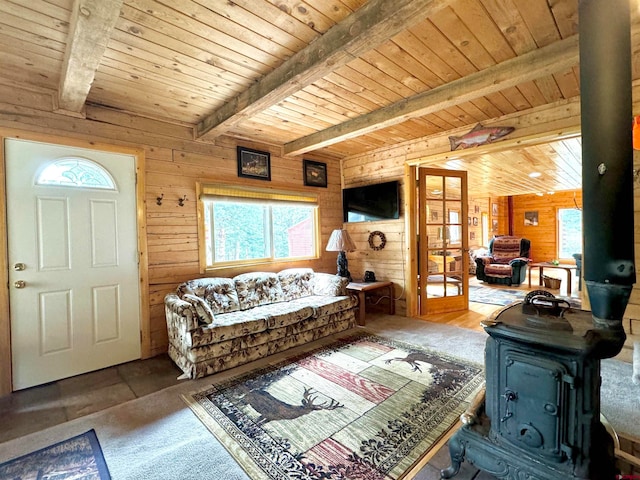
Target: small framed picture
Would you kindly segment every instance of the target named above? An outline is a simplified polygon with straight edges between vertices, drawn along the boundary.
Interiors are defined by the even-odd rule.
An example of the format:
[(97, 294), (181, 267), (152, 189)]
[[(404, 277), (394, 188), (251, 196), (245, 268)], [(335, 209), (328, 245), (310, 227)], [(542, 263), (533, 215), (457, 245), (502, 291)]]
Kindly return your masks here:
[(538, 211), (526, 211), (524, 215), (524, 225), (527, 226), (537, 226), (538, 224)]
[(237, 146), (237, 161), (238, 177), (244, 177), (271, 181), (270, 161), (270, 153)]
[(493, 203), (492, 206), (492, 216), (497, 216), (498, 214), (498, 205), (497, 203)]
[(327, 167), (325, 163), (309, 160), (303, 160), (303, 171), (304, 185), (308, 186), (327, 187)]
[(492, 230), (493, 232), (497, 232), (498, 230), (498, 221), (497, 219), (493, 219), (492, 222)]
[(468, 225), (471, 225), (472, 224), (472, 220), (471, 217), (468, 217)]
[(478, 217), (473, 217), (473, 226), (477, 226), (478, 224)]
[(474, 213), (479, 213), (480, 211), (480, 207), (477, 205), (475, 205), (474, 208)]
[(475, 232), (471, 231), (473, 232), (470, 232), (470, 240), (475, 240)]
[(434, 211), (431, 212), (431, 220), (433, 221), (438, 220), (438, 212), (434, 210)]

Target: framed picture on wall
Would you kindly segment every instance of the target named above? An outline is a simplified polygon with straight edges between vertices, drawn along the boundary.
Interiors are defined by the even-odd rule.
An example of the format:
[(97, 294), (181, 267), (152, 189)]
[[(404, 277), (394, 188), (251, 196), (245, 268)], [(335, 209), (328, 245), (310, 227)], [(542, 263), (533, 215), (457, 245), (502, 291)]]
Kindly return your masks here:
[(475, 232), (471, 231), (473, 232), (470, 232), (470, 240), (475, 240)]
[(471, 225), (472, 224), (472, 220), (471, 217), (468, 217), (468, 225)]
[(493, 232), (497, 232), (498, 230), (498, 221), (497, 219), (493, 219), (492, 222), (492, 230)]
[(237, 161), (238, 177), (244, 177), (271, 181), (270, 160), (270, 152), (259, 151), (239, 146), (237, 148)]
[(327, 187), (327, 167), (326, 163), (319, 162), (305, 159), (303, 162), (303, 171), (304, 185), (308, 186)]
[(538, 211), (526, 211), (524, 215), (524, 225), (527, 226), (537, 226), (538, 224)]
[(477, 226), (478, 224), (478, 217), (473, 217), (473, 226)]
[(474, 213), (479, 213), (480, 211), (480, 207), (477, 205), (475, 205), (474, 208)]
[(498, 214), (498, 205), (497, 203), (493, 203), (492, 206), (492, 214), (493, 216), (497, 216)]

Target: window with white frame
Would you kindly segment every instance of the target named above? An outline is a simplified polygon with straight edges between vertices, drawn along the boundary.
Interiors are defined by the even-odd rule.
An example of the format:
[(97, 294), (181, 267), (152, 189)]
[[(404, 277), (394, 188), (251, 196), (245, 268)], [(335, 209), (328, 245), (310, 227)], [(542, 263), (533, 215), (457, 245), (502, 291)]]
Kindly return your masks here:
[(239, 187), (218, 185), (202, 185), (201, 190), (201, 200), (206, 268), (233, 264), (250, 263), (266, 263), (279, 261), (318, 258), (318, 205), (316, 196), (265, 189), (247, 189)]
[(574, 253), (582, 253), (582, 211), (574, 208), (558, 208), (558, 259), (571, 259)]

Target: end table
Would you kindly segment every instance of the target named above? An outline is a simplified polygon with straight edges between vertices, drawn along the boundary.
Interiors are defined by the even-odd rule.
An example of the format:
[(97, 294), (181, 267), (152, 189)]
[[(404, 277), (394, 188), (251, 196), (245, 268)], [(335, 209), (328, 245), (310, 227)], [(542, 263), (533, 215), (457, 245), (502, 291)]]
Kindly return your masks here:
[(358, 309), (358, 325), (363, 326), (365, 325), (365, 302), (367, 293), (371, 293), (384, 288), (388, 289), (389, 305), (389, 314), (394, 315), (395, 313), (394, 295), (393, 282), (387, 281), (376, 281), (374, 282), (350, 282), (347, 286), (347, 290), (353, 293), (357, 294), (359, 302)]

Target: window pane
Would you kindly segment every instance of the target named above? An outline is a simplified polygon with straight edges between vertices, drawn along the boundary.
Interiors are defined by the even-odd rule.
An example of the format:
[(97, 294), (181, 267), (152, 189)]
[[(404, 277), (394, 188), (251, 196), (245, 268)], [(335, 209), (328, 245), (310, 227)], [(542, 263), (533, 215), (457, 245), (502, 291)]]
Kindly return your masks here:
[(446, 196), (447, 200), (461, 200), (461, 187), (462, 179), (457, 177), (445, 177)]
[(213, 202), (213, 242), (214, 262), (227, 262), (237, 260), (250, 260), (270, 257), (270, 243), (268, 239), (268, 206), (251, 203)]
[(558, 245), (558, 258), (572, 258), (573, 253), (582, 253), (582, 211), (575, 209), (558, 209), (559, 240)]
[(309, 257), (314, 255), (315, 250), (314, 241), (314, 207), (302, 206), (279, 206), (275, 205), (273, 207), (273, 216), (274, 254), (275, 258)]
[(317, 205), (304, 202), (291, 202), (257, 201), (252, 198), (248, 200), (223, 198), (203, 200), (203, 209), (206, 266), (224, 263), (256, 261), (261, 263), (283, 259), (316, 257), (317, 253), (317, 243), (316, 223)]
[(59, 160), (48, 166), (41, 172), (36, 181), (36, 185), (50, 185), (74, 187), (83, 187), (115, 190), (115, 184), (109, 173), (100, 165), (94, 162), (77, 158), (68, 158)]

